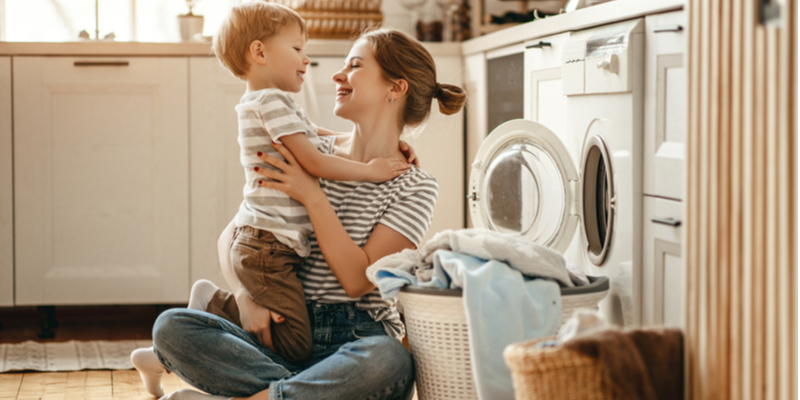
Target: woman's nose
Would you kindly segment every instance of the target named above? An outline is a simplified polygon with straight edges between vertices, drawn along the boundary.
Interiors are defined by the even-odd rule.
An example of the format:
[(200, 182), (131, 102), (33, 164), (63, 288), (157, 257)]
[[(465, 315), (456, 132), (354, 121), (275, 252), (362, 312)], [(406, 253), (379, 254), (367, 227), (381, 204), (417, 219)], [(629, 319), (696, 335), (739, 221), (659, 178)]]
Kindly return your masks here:
[(343, 72), (344, 68), (343, 68), (332, 75), (332, 80), (337, 83), (341, 83), (345, 81), (347, 75)]

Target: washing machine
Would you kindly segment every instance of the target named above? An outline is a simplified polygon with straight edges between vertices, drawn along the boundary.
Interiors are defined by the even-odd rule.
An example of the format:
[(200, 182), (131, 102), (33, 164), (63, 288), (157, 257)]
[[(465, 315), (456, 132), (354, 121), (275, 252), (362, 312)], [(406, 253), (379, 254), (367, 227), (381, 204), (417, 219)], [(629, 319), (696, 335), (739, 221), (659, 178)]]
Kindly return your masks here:
[(610, 322), (626, 327), (640, 324), (641, 292), (642, 205), (644, 58), (644, 20), (638, 19), (572, 33), (562, 53), (562, 91), (567, 97), (567, 134), (583, 143), (580, 157), (570, 150), (553, 130), (538, 122), (522, 119), (508, 121), (498, 127), (484, 140), (471, 167), (468, 206), (475, 226), (519, 235), (564, 253), (571, 247), (579, 249), (566, 254), (567, 262), (581, 266), (587, 274), (607, 276), (612, 284), (609, 294), (599, 305), (600, 311)]

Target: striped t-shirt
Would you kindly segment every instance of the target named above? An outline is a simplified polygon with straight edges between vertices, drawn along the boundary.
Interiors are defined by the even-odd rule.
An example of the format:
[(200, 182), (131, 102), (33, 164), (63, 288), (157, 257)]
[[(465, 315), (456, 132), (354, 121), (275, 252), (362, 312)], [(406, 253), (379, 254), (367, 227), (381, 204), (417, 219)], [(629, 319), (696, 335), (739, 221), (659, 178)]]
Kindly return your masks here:
[[(438, 185), (435, 178), (419, 168), (413, 166), (408, 172), (387, 182), (379, 183), (330, 181), (320, 178), (320, 184), (343, 226), (352, 240), (361, 248), (365, 245), (376, 225), (380, 223), (398, 232), (410, 240), (415, 246), (419, 246), (432, 221), (433, 211), (438, 194)], [(397, 311), (395, 299), (384, 300), (377, 289), (359, 298), (350, 298), (330, 269), (320, 250), (315, 234), (308, 235), (311, 246), (311, 253), (303, 262), (298, 272), (298, 276), (303, 283), (306, 301), (316, 301), (322, 303), (356, 302), (356, 307), (367, 311), (377, 321), (381, 321), (389, 335), (400, 338), (406, 334)]]
[(308, 237), (312, 230), (307, 211), (303, 205), (280, 191), (259, 186), (258, 181), (268, 179), (254, 171), (254, 167), (272, 169), (276, 168), (260, 159), (256, 154), (260, 151), (284, 160), (271, 143), (283, 136), (300, 132), (304, 133), (315, 147), (322, 149), (322, 141), (317, 134), (318, 128), (308, 118), (305, 112), (284, 92), (278, 89), (266, 89), (247, 93), (243, 96), (236, 108), (239, 124), (240, 159), (245, 171), (246, 182), (243, 191), (244, 199), (235, 218), (236, 227), (248, 226), (272, 232), (279, 241), (293, 248), (300, 257), (308, 256), (310, 249)]

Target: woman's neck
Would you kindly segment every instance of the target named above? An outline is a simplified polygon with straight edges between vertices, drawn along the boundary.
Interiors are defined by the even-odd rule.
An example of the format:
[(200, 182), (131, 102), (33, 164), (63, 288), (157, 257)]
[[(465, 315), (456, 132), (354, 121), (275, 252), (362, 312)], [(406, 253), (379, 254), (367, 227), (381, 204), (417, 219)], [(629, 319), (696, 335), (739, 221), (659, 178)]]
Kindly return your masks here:
[(405, 159), (399, 149), (399, 142), (400, 130), (395, 122), (396, 118), (376, 116), (358, 121), (354, 121), (354, 132), (349, 154), (352, 160), (366, 163), (374, 159), (384, 157), (399, 157)]

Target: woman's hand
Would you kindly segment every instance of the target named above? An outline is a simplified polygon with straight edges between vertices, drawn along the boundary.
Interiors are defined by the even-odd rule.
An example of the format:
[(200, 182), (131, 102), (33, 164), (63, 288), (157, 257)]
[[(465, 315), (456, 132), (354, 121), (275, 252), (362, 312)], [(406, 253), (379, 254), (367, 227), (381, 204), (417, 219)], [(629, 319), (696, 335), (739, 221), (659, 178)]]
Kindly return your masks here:
[(276, 351), (272, 342), (270, 329), (271, 323), (281, 323), (285, 320), (281, 316), (272, 312), (268, 309), (254, 302), (243, 289), (235, 294), (237, 306), (239, 309), (240, 319), (243, 330), (252, 335), (266, 347), (274, 352)]
[(399, 147), (401, 151), (406, 158), (408, 163), (417, 166), (415, 167), (420, 167), (419, 159), (417, 157), (412, 147), (406, 142), (401, 140), (399, 143)]
[(259, 185), (263, 187), (279, 190), (285, 193), (290, 197), (305, 205), (320, 196), (325, 197), (325, 195), (319, 187), (319, 180), (308, 173), (296, 160), (291, 152), (282, 145), (273, 142), (274, 148), (280, 152), (286, 160), (285, 162), (277, 158), (264, 153), (259, 152), (257, 156), (267, 163), (274, 166), (280, 170), (278, 171), (256, 167), (256, 172), (265, 177), (272, 179), (274, 181), (264, 180), (259, 181)]

